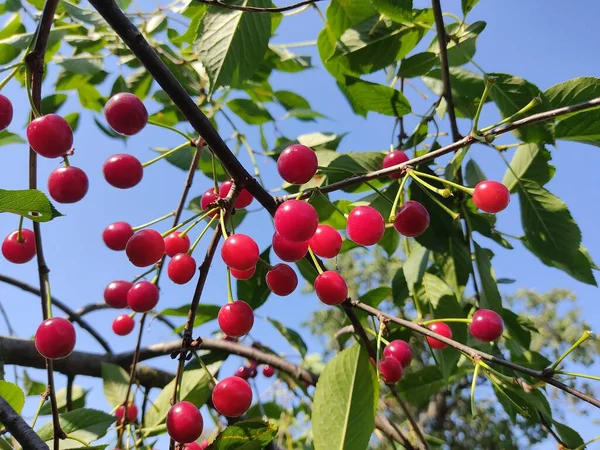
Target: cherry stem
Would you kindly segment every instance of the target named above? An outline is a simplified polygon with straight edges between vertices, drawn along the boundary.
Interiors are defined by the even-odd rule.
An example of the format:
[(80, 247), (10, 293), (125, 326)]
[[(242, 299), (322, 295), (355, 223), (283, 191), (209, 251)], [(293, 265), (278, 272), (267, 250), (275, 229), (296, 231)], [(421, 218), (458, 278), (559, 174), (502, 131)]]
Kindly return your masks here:
[(379, 325), (379, 329), (377, 334), (376, 353), (376, 369), (378, 377), (378, 380), (380, 377), (380, 372), (379, 367), (381, 351), (381, 344), (383, 337), (383, 332), (385, 327), (384, 322), (380, 320)]
[(210, 228), (213, 223), (217, 218), (216, 215), (214, 218), (213, 216), (205, 227), (201, 232), (192, 245), (187, 253), (187, 254), (191, 256), (197, 246), (206, 233)]
[(153, 159), (146, 162), (142, 164), (142, 167), (147, 167), (162, 159), (170, 156), (175, 153), (184, 148), (190, 147), (190, 142), (186, 142), (186, 143), (180, 145), (170, 150), (165, 152)]
[(308, 251), (311, 257), (315, 267), (320, 275), (321, 273), (322, 275), (323, 271), (321, 265), (309, 245), (308, 250)]
[(216, 378), (208, 368), (196, 351), (193, 352), (193, 353), (200, 366), (203, 368), (212, 380), (215, 385), (218, 384), (218, 380)]
[(438, 200), (433, 194), (419, 183), (417, 183), (417, 185), (428, 197), (448, 214), (455, 220), (457, 220), (460, 216), (459, 214), (455, 212), (450, 209), (445, 205)]
[(238, 138), (243, 146), (245, 147), (247, 151), (252, 164), (254, 168), (254, 174), (258, 179), (263, 186), (264, 184), (260, 172), (259, 167), (255, 155), (254, 151), (243, 134), (238, 134)]
[(30, 105), (31, 111), (34, 117), (36, 118), (40, 117), (40, 113), (37, 108), (35, 104), (32, 96), (31, 83), (31, 72), (27, 70), (25, 81), (25, 85), (29, 103)]
[(471, 195), (473, 194), (474, 190), (473, 188), (469, 188), (464, 186), (434, 175), (413, 170), (414, 171), (410, 171), (418, 176), (418, 177), (422, 177), (426, 178), (433, 179), (441, 183), (451, 186), (468, 194)]
[(542, 103), (540, 97), (536, 97), (529, 102), (526, 106), (512, 115), (493, 125), (483, 128), (478, 132), (481, 134), (487, 132), (502, 125), (513, 122), (517, 117), (527, 112)]
[(420, 322), (421, 325), (426, 326), (430, 324), (438, 322), (457, 323), (471, 323), (473, 319), (459, 318), (445, 318), (441, 319), (434, 319), (422, 322)]
[(23, 216), (20, 216), (19, 221), (18, 232), (17, 236), (17, 240), (19, 243), (23, 243), (24, 241), (24, 239), (22, 235), (22, 230), (24, 218)]
[[(181, 232), (179, 236), (179, 237), (183, 238), (199, 223), (203, 220), (204, 220), (204, 216), (195, 221)], [(218, 208), (214, 208), (209, 211), (210, 212), (214, 212), (218, 211)], [(211, 218), (211, 222), (212, 224), (212, 220)]]
[(596, 441), (600, 440), (600, 435), (588, 441), (574, 449), (575, 450), (583, 450), (592, 443), (596, 442)]
[(217, 177), (216, 163), (216, 159), (214, 154), (211, 150), (211, 159), (212, 171), (214, 186), (214, 192), (218, 197), (219, 189)]
[(24, 62), (19, 62), (12, 66), (7, 67), (0, 71), (1, 72), (8, 70), (10, 70), (10, 67), (14, 69), (9, 73), (7, 77), (0, 82), (0, 92), (13, 77), (17, 74), (19, 70), (24, 64)]
[(228, 238), (228, 233), (226, 228), (225, 219), (225, 213), (224, 211), (220, 211), (219, 218), (220, 225), (223, 238), (226, 239)]
[(76, 441), (80, 443), (85, 447), (89, 447), (91, 446), (89, 443), (82, 439), (72, 434), (66, 434), (66, 439), (72, 440)]
[(451, 191), (448, 189), (440, 189), (435, 187), (422, 179), (413, 171), (409, 171), (407, 174), (420, 184), (425, 187), (431, 191), (436, 193), (442, 197), (447, 198), (452, 195)]
[(408, 172), (400, 182), (399, 188), (397, 192), (388, 217), (388, 222), (391, 223), (395, 222), (396, 213), (398, 206), (403, 204), (403, 192), (406, 182), (409, 177)]
[(41, 411), (41, 409), (46, 401), (47, 397), (46, 395), (42, 395), (37, 409), (35, 413), (31, 424), (31, 429), (35, 428), (36, 423)]
[(194, 141), (194, 138), (179, 130), (171, 126), (152, 120), (148, 120), (148, 124), (162, 128), (170, 130), (178, 134), (188, 140), (190, 143)]
[(562, 371), (558, 371), (555, 373), (563, 375), (577, 378), (581, 378), (590, 379), (596, 381), (600, 381), (600, 376), (596, 376), (584, 374), (570, 372)]
[(268, 262), (263, 259), (264, 258), (259, 257), (259, 262), (260, 262), (264, 265), (269, 269), (271, 269), (273, 266)]
[(472, 418), (476, 418), (477, 414), (475, 402), (475, 392), (477, 383), (477, 379), (479, 372), (481, 366), (480, 366), (479, 362), (475, 362), (475, 368), (473, 373), (473, 377), (471, 387), (470, 398), (471, 410)]
[(210, 212), (198, 213), (194, 214), (194, 215), (175, 226), (160, 235), (164, 238), (168, 236), (168, 235), (186, 225), (194, 220), (207, 217), (211, 212), (209, 211)]
[(232, 288), (231, 271), (229, 267), (227, 267), (227, 282), (228, 298), (228, 302), (230, 303), (234, 303)]
[(155, 265), (143, 273), (137, 276), (132, 280), (132, 284), (138, 281), (151, 273), (157, 269), (157, 265)]
[(593, 336), (594, 336), (594, 333), (590, 331), (585, 331), (581, 337), (565, 352), (550, 366), (550, 369), (555, 370), (566, 357), (577, 348)]
[(153, 225), (173, 216), (174, 216), (174, 212), (173, 211), (165, 215), (142, 225), (136, 226), (137, 227), (132, 227), (132, 230), (135, 232)]
[[(318, 166), (318, 169), (322, 171), (330, 171), (348, 174), (353, 176), (357, 175), (355, 173), (349, 170), (338, 168), (334, 168), (323, 166)], [(375, 192), (382, 197), (391, 204), (393, 202), (369, 181), (365, 181), (364, 183)], [(318, 187), (313, 189), (318, 190)], [(389, 150), (393, 152), (393, 149)]]
[(479, 361), (479, 365), (485, 369), (486, 371), (490, 372), (495, 376), (504, 381), (509, 383), (513, 383), (515, 382), (515, 378), (514, 377), (510, 377), (496, 370), (483, 361)]
[[(372, 328), (365, 327), (365, 331), (366, 331), (374, 336), (378, 337), (378, 333), (371, 329)], [(389, 341), (382, 337), (381, 336), (381, 340), (384, 344), (388, 345), (390, 344)]]
[(71, 165), (69, 159), (67, 155), (64, 155), (63, 158), (63, 163), (65, 167), (69, 167)]
[(478, 127), (479, 119), (485, 102), (494, 83), (494, 79), (487, 77), (483, 93), (477, 108), (475, 116), (474, 116), (471, 134), (475, 135), (479, 135)]
[(328, 196), (323, 193), (318, 189), (317, 188), (317, 192), (341, 215), (346, 219), (348, 218), (348, 215), (345, 213), (335, 205), (335, 203), (330, 200)]
[(45, 276), (44, 281), (44, 282), (46, 286), (46, 297), (45, 301), (47, 306), (46, 306), (48, 313), (47, 312), (48, 317), (46, 318), (52, 318), (52, 298), (50, 290), (50, 285), (49, 278)]

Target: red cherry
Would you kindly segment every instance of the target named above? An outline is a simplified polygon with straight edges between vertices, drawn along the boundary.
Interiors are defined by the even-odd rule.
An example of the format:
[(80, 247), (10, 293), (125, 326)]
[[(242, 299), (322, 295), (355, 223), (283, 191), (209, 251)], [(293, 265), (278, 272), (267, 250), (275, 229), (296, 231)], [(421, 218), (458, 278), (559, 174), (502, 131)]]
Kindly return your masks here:
[(275, 373), (275, 372), (274, 368), (268, 365), (264, 365), (262, 370), (263, 376), (265, 376), (267, 378), (271, 378)]
[(247, 334), (251, 329), (254, 323), (254, 314), (252, 309), (246, 302), (239, 300), (232, 303), (228, 303), (221, 308), (218, 314), (218, 323), (221, 330), (227, 335), (231, 337), (240, 337)]
[(117, 251), (125, 250), (128, 240), (133, 236), (134, 232), (130, 224), (126, 222), (115, 222), (104, 229), (102, 237), (104, 242), (110, 249)]
[[(236, 200), (234, 205), (235, 209), (242, 209), (250, 205), (253, 201), (253, 197), (246, 189), (242, 189)], [(232, 185), (232, 181), (226, 181), (221, 184), (219, 191), (219, 198), (226, 198), (230, 190)]]
[(318, 298), (324, 303), (328, 305), (339, 305), (348, 297), (348, 289), (345, 281), (341, 275), (333, 271), (325, 271), (316, 277), (314, 284), (314, 288)]
[(249, 378), (250, 378), (250, 368), (246, 366), (242, 366), (240, 367), (239, 367), (234, 376), (236, 376), (246, 380)]
[(137, 185), (143, 179), (143, 167), (140, 161), (134, 156), (127, 154), (117, 154), (110, 157), (103, 165), (103, 173), (106, 180), (110, 185), (120, 189), (128, 189)]
[(480, 341), (489, 342), (495, 341), (502, 336), (504, 329), (504, 324), (501, 316), (492, 310), (480, 309), (474, 313), (470, 327), (470, 331), (473, 336)]
[[(209, 205), (215, 202), (219, 197), (218, 193), (215, 193), (214, 188), (211, 188), (204, 192), (204, 193), (201, 198), (201, 208), (203, 211), (207, 210)], [(218, 211), (212, 212), (214, 213), (209, 214), (210, 217), (215, 217), (218, 213)]]
[[(134, 403), (130, 403), (127, 408), (127, 423), (132, 423), (136, 421), (138, 414), (138, 408)], [(115, 412), (117, 419), (118, 424), (123, 424), (123, 419), (125, 412), (125, 407), (120, 405)]]
[(275, 254), (282, 260), (288, 262), (296, 262), (304, 258), (308, 250), (309, 242), (296, 242), (283, 238), (279, 233), (275, 232), (272, 239), (272, 244)]
[[(405, 152), (398, 150), (394, 150), (393, 152), (387, 153), (383, 160), (383, 169), (390, 167), (398, 165), (404, 163), (410, 159)], [(394, 172), (390, 174), (389, 173), (389, 177), (393, 179), (398, 179), (402, 176), (401, 172)]]
[[(440, 335), (450, 339), (452, 338), (452, 332), (450, 328), (446, 323), (442, 322), (436, 322), (429, 325), (428, 328), (432, 331)], [(434, 338), (427, 336), (427, 341), (432, 348), (440, 350), (445, 348), (448, 345)]]
[(227, 417), (238, 417), (244, 414), (249, 408), (252, 402), (252, 391), (248, 383), (240, 377), (228, 377), (217, 383), (212, 392), (212, 399), (214, 407), (223, 415)]
[(300, 185), (306, 183), (312, 179), (316, 172), (318, 167), (318, 160), (316, 154), (311, 148), (298, 144), (293, 144), (284, 149), (279, 156), (277, 162), (277, 168), (280, 175), (288, 183)]
[(489, 213), (497, 213), (505, 209), (508, 205), (510, 201), (510, 193), (504, 184), (494, 181), (487, 180), (478, 183), (474, 189), (473, 196), (473, 203), (480, 209)]
[(13, 115), (13, 108), (12, 104), (8, 98), (0, 94), (0, 131), (2, 131), (8, 127), (12, 121)]
[(127, 242), (125, 250), (128, 257), (132, 264), (138, 267), (146, 267), (155, 264), (163, 257), (165, 250), (165, 243), (160, 233), (151, 229), (144, 229), (135, 233)]
[(410, 345), (406, 341), (400, 340), (393, 340), (384, 348), (383, 355), (389, 357), (397, 359), (403, 367), (409, 366), (412, 359), (412, 351)]
[(256, 363), (251, 363), (249, 367), (248, 366), (249, 372), (249, 377), (252, 378), (256, 378), (257, 374), (257, 370), (258, 366)]
[(277, 295), (282, 296), (290, 295), (296, 288), (298, 284), (298, 279), (296, 273), (289, 265), (280, 263), (272, 267), (266, 274), (266, 282), (270, 290)]
[(113, 332), (119, 336), (124, 336), (129, 334), (134, 329), (135, 325), (135, 321), (127, 314), (123, 314), (118, 316), (113, 320), (112, 327)]
[(248, 270), (255, 266), (259, 259), (259, 248), (255, 241), (250, 237), (240, 233), (230, 235), (225, 241), (222, 247), (221, 252), (222, 259), (228, 267), (239, 270)]
[(73, 132), (68, 122), (60, 116), (55, 114), (48, 114), (35, 119), (28, 125), (26, 130), (27, 138), (32, 149), (41, 156), (49, 158), (55, 158), (63, 156), (71, 150), (73, 143)]
[(120, 280), (114, 281), (108, 284), (104, 291), (104, 299), (107, 304), (113, 308), (117, 309), (121, 309), (127, 307), (127, 294), (133, 285), (131, 282)]
[(198, 408), (193, 404), (187, 401), (183, 401), (177, 403), (171, 407), (167, 415), (166, 424), (168, 433), (171, 438), (177, 442), (182, 443), (191, 443), (198, 439), (202, 433), (203, 429), (203, 418)]
[(64, 358), (70, 355), (75, 346), (76, 340), (76, 335), (75, 330), (71, 322), (63, 318), (57, 317), (53, 317), (42, 322), (36, 331), (34, 339), (35, 347), (42, 356), (48, 359), (57, 359)]
[[(199, 445), (197, 450), (205, 450), (210, 444), (211, 443), (207, 440), (203, 440)], [(195, 450), (193, 449), (187, 449), (190, 450)]]
[(144, 128), (148, 121), (148, 113), (142, 101), (136, 95), (125, 92), (119, 93), (110, 98), (106, 104), (104, 111), (105, 117), (108, 123), (113, 130), (122, 135), (129, 136), (136, 134)]
[(306, 202), (298, 200), (288, 200), (279, 206), (276, 211), (274, 217), (274, 223), (276, 231), (283, 237), (288, 240), (295, 242), (306, 242), (314, 235), (318, 226), (318, 216), (314, 207)]
[(190, 248), (190, 240), (187, 234), (181, 237), (182, 232), (176, 231), (167, 236), (164, 240), (165, 242), (165, 252), (169, 257), (173, 257), (179, 253), (187, 253)]
[(373, 245), (380, 241), (385, 231), (385, 223), (380, 213), (375, 209), (369, 206), (360, 206), (353, 209), (348, 216), (346, 229), (349, 238), (354, 242), (360, 245), (367, 246)]
[(179, 253), (172, 258), (169, 262), (167, 270), (168, 277), (176, 284), (185, 284), (191, 280), (194, 276), (196, 271), (196, 262), (193, 257), (185, 253)]
[(423, 205), (417, 201), (409, 200), (400, 207), (398, 211), (394, 222), (394, 226), (397, 231), (404, 236), (411, 237), (417, 237), (424, 233), (428, 228), (430, 221), (429, 213)]
[(9, 234), (3, 241), (1, 249), (3, 256), (10, 262), (17, 264), (22, 264), (31, 260), (36, 254), (35, 236), (33, 231), (22, 227), (20, 239), (19, 238), (19, 231), (17, 230)]
[(159, 298), (159, 291), (156, 285), (147, 281), (137, 281), (128, 292), (127, 297), (127, 304), (133, 311), (143, 313), (147, 312), (154, 308), (158, 302)]
[(339, 253), (342, 246), (342, 238), (339, 232), (329, 225), (319, 225), (315, 233), (308, 243), (313, 252), (318, 256), (325, 258), (335, 258)]
[(70, 166), (55, 169), (50, 175), (48, 181), (48, 190), (51, 196), (56, 202), (63, 203), (75, 203), (81, 200), (87, 193), (89, 185), (88, 178), (84, 171), (76, 167)]
[(210, 444), (206, 440), (199, 444), (195, 442), (188, 443), (183, 446), (183, 450), (205, 450), (208, 445)]
[(247, 270), (240, 270), (232, 269), (230, 268), (231, 275), (235, 278), (239, 280), (247, 280), (251, 278), (255, 273), (256, 269), (256, 266), (253, 267)]
[(386, 384), (395, 384), (401, 379), (403, 371), (402, 370), (402, 366), (398, 360), (392, 357), (385, 357), (380, 360), (379, 365), (380, 372)]

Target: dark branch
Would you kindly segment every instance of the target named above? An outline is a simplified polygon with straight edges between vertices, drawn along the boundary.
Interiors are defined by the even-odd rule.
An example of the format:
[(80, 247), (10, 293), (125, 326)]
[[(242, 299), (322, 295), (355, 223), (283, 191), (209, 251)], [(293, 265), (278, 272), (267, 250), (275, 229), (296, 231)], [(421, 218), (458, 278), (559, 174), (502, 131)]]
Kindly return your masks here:
[(49, 450), (48, 447), (35, 432), (10, 405), (1, 395), (0, 398), (0, 421), (23, 448), (30, 450)]
[(260, 7), (246, 6), (229, 4), (221, 1), (215, 0), (195, 0), (201, 3), (213, 6), (228, 9), (242, 11), (246, 12), (267, 13), (277, 13), (289, 11), (308, 5), (315, 3), (322, 0), (305, 0), (291, 5), (280, 7), (270, 7), (266, 8)]

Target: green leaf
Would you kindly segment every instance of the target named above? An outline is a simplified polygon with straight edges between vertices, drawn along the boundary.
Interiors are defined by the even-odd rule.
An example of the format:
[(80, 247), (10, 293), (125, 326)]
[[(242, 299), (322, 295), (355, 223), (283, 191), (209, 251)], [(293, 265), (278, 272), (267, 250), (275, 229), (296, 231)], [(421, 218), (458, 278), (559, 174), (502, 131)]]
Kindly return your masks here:
[(80, 114), (80, 113), (75, 112), (77, 113), (70, 113), (63, 117), (69, 124), (74, 132), (77, 130), (79, 124)]
[[(573, 105), (591, 100), (600, 96), (600, 78), (592, 77), (578, 77), (552, 86), (544, 92), (544, 95), (553, 109)], [(572, 114), (565, 116), (559, 116), (556, 120), (563, 120), (573, 115)]]
[(502, 300), (495, 278), (494, 272), (491, 264), (490, 251), (482, 248), (474, 241), (475, 256), (475, 260), (481, 283), (482, 293), (481, 291), (480, 306), (483, 308), (490, 309), (502, 315)]
[(366, 81), (350, 76), (345, 76), (345, 86), (351, 99), (367, 111), (371, 111), (395, 117), (400, 117), (411, 112), (411, 108), (410, 104), (404, 95), (399, 91), (388, 86)]
[(316, 270), (312, 264), (305, 258), (297, 262), (296, 261), (296, 265), (300, 273), (305, 280), (312, 286), (318, 274)]
[[(256, 267), (255, 273), (249, 280), (237, 280), (237, 288), (236, 290), (238, 299), (245, 301), (247, 303), (255, 310), (261, 306), (268, 298), (271, 292), (266, 282), (266, 274), (268, 271), (268, 266), (259, 262)], [(270, 261), (270, 253), (271, 247), (269, 246), (261, 253), (260, 257), (269, 264)]]
[(402, 22), (411, 20), (412, 16), (413, 0), (371, 0), (371, 2), (376, 9), (382, 14), (397, 22)]
[(556, 139), (565, 140), (579, 142), (600, 147), (600, 110), (594, 110), (592, 111), (584, 111), (567, 118), (559, 122), (556, 126)]
[(420, 122), (404, 144), (402, 149), (410, 149), (415, 147), (426, 139), (428, 132), (429, 128), (427, 120), (424, 122)]
[[(78, 385), (74, 385), (72, 389), (72, 410), (83, 408), (85, 407), (86, 397), (88, 392)], [(59, 413), (67, 412), (67, 388), (62, 388), (56, 392), (56, 399)], [(45, 402), (40, 411), (40, 415), (50, 415), (52, 412), (50, 402)]]
[(262, 411), (264, 411), (266, 417), (273, 420), (279, 420), (285, 412), (283, 408), (277, 403), (273, 401), (260, 404), (255, 404), (246, 412), (246, 417), (259, 419), (263, 417)]
[(529, 348), (531, 343), (531, 333), (533, 325), (527, 317), (520, 316), (508, 309), (503, 309), (501, 316), (508, 332), (512, 339), (519, 343), (525, 349)]
[(7, 130), (4, 130), (0, 132), (0, 146), (15, 144), (24, 144), (28, 141), (26, 141), (20, 136)]
[(315, 450), (363, 450), (367, 448), (370, 437), (373, 432), (376, 410), (379, 394), (379, 386), (374, 368), (369, 359), (367, 351), (360, 344), (355, 344), (336, 355), (325, 367), (319, 378), (314, 396), (312, 422)]
[(438, 56), (432, 52), (422, 52), (411, 56), (403, 60), (400, 66), (398, 75), (403, 78), (409, 78), (424, 75), (431, 70), (438, 60)]
[[(93, 409), (77, 409), (60, 415), (59, 422), (62, 429), (65, 433), (79, 438), (87, 442), (92, 442), (102, 437), (106, 434), (108, 429), (116, 419), (116, 417), (101, 411)], [(44, 424), (37, 432), (41, 439), (46, 442), (51, 441), (54, 435), (53, 424), (51, 421)]]
[(40, 395), (46, 391), (46, 384), (34, 380), (29, 377), (28, 373), (25, 369), (23, 372), (23, 386), (25, 390), (25, 395), (28, 396)]
[(219, 433), (207, 450), (259, 450), (265, 448), (277, 435), (278, 427), (270, 423), (258, 420), (244, 420), (228, 426), (226, 429)]
[(378, 245), (382, 247), (386, 253), (388, 257), (391, 257), (396, 251), (400, 242), (400, 236), (394, 228), (386, 228), (384, 234), (382, 238), (379, 242)]
[(416, 242), (411, 244), (411, 250), (403, 265), (403, 273), (410, 293), (414, 294), (418, 285), (420, 285), (429, 261), (429, 250)]
[(290, 345), (298, 351), (303, 358), (305, 357), (308, 350), (307, 346), (300, 334), (293, 330), (287, 327), (282, 323), (274, 319), (266, 317), (267, 319), (279, 332), (289, 343)]
[(101, 368), (103, 383), (103, 388), (105, 397), (110, 405), (114, 408), (123, 404), (124, 403), (129, 384), (129, 374), (122, 367), (108, 363), (102, 363)]
[(69, 57), (56, 57), (55, 62), (69, 72), (73, 72), (84, 75), (95, 75), (103, 70), (103, 59), (97, 57), (88, 53), (83, 53)]
[(17, 214), (36, 222), (46, 222), (64, 215), (56, 210), (45, 194), (38, 190), (8, 190), (0, 189), (0, 213), (7, 212)]
[(61, 2), (66, 11), (72, 18), (97, 27), (102, 27), (106, 26), (106, 23), (100, 14), (92, 10), (85, 9), (81, 8), (72, 2), (65, 0)]
[(0, 380), (0, 396), (19, 414), (20, 414), (25, 404), (25, 396), (23, 392), (20, 387), (8, 381)]
[(308, 101), (303, 97), (291, 91), (281, 90), (274, 93), (275, 97), (280, 104), (287, 110), (298, 109), (310, 109), (310, 105)]
[(555, 428), (564, 444), (569, 448), (574, 449), (585, 445), (583, 438), (574, 430), (566, 425), (556, 421), (553, 421)]
[[(271, 34), (271, 20), (268, 14), (259, 14), (221, 8), (210, 8), (202, 18), (201, 27), (197, 44), (199, 59), (205, 68), (211, 82), (210, 91), (214, 92), (219, 86), (239, 86), (244, 81), (251, 78), (259, 67), (265, 56)], [(270, 7), (273, 3), (269, 0), (258, 0), (251, 3), (255, 7)], [(244, 6), (249, 4), (249, 0), (235, 0), (232, 4)]]
[(550, 153), (543, 144), (523, 144), (518, 147), (503, 178), (503, 184), (512, 192), (516, 192), (518, 186), (519, 180), (525, 179), (538, 183), (541, 187), (551, 180), (555, 172), (555, 167), (549, 164), (551, 157)]
[(358, 300), (368, 305), (376, 308), (385, 300), (392, 296), (392, 288), (388, 286), (380, 286), (370, 290), (364, 294), (360, 296)]
[(585, 254), (581, 248), (581, 232), (564, 202), (536, 183), (526, 181), (522, 181), (519, 186), (519, 194), (522, 224), (525, 234), (523, 240), (526, 247), (536, 255), (544, 264), (561, 269), (576, 279), (588, 284), (597, 285), (591, 269), (592, 265), (589, 256)]
[(20, 19), (20, 16), (17, 12), (9, 17), (0, 31), (0, 40), (4, 39), (9, 38), (14, 35), (24, 33), (26, 30)]
[(479, 1), (480, 0), (461, 0), (461, 5), (463, 13), (466, 16), (475, 6)]
[(398, 307), (402, 307), (402, 306), (409, 295), (408, 285), (404, 274), (403, 269), (399, 269), (394, 275), (392, 279), (392, 295), (393, 303)]
[(273, 121), (273, 117), (271, 115), (262, 104), (258, 104), (248, 99), (234, 99), (227, 102), (227, 106), (238, 116), (247, 123), (251, 125), (258, 125)]
[(208, 9), (208, 5), (200, 4), (194, 2), (187, 7), (183, 15), (191, 19), (187, 30), (182, 34), (171, 40), (172, 44), (179, 45), (184, 43), (191, 44), (198, 39), (202, 20)]
[(473, 187), (477, 185), (479, 182), (487, 180), (487, 178), (478, 164), (474, 160), (470, 159), (467, 163), (465, 171), (465, 178), (469, 186)]
[(397, 391), (402, 395), (400, 396), (416, 407), (421, 409), (426, 407), (431, 398), (438, 393), (451, 384), (452, 381), (460, 379), (464, 375), (464, 371), (461, 370), (448, 379), (445, 379), (437, 366), (427, 366), (417, 371), (410, 372), (403, 376), (397, 387)]
[(327, 10), (327, 24), (335, 39), (341, 36), (344, 31), (377, 14), (377, 11), (369, 0), (354, 0), (350, 1), (344, 0), (332, 0)]
[[(486, 28), (486, 23), (481, 20), (470, 25), (464, 24), (453, 23), (446, 25), (446, 32), (451, 38), (447, 46), (447, 57), (450, 66), (459, 66), (467, 63), (471, 61), (476, 51), (476, 41), (479, 35)], [(429, 50), (439, 56), (440, 48), (438, 40), (436, 35), (428, 49)]]
[[(194, 328), (216, 319), (221, 306), (200, 303), (198, 306), (193, 326)], [(189, 313), (190, 307), (189, 302), (177, 308), (167, 308), (158, 313), (157, 315), (164, 316), (187, 317)], [(174, 329), (175, 334), (181, 332), (185, 328), (185, 324)]]
[(42, 99), (40, 111), (44, 113), (42, 114), (47, 114), (56, 113), (65, 102), (68, 98), (66, 94), (59, 93), (61, 94), (53, 94)]

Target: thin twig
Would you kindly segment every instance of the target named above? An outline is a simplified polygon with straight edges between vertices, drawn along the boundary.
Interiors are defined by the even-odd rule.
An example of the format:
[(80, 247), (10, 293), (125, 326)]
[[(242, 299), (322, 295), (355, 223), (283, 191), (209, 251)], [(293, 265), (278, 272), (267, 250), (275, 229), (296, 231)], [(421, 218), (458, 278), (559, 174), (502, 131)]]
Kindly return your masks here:
[(292, 10), (321, 1), (322, 0), (306, 0), (290, 5), (282, 7), (260, 7), (236, 5), (222, 2), (218, 0), (195, 0), (201, 3), (213, 6), (228, 9), (247, 12), (266, 13), (275, 13), (291, 11)]

